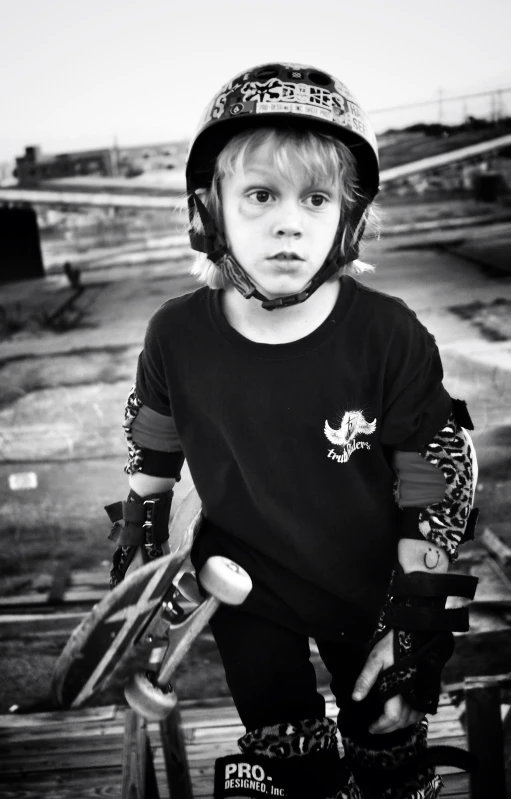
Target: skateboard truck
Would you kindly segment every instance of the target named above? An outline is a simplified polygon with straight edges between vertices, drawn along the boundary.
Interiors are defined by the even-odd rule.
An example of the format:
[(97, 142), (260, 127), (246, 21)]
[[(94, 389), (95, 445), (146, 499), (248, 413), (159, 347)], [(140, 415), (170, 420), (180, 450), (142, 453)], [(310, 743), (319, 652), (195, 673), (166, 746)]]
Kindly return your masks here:
[(168, 623), (168, 644), (160, 662), (162, 646), (155, 647), (150, 658), (150, 664), (160, 665), (156, 672), (145, 671), (135, 674), (124, 689), (126, 699), (131, 708), (148, 721), (161, 721), (175, 709), (177, 698), (170, 684), (171, 678), (197, 636), (206, 625), (221, 604), (234, 606), (242, 604), (250, 593), (252, 586), (250, 578), (246, 571), (230, 560), (222, 556), (213, 556), (206, 561), (199, 575), (200, 584), (208, 596), (202, 599), (195, 581), (189, 573), (182, 575), (183, 585), (177, 584), (184, 596), (200, 603), (189, 615), (183, 618), (175, 609), (172, 602), (164, 614)]

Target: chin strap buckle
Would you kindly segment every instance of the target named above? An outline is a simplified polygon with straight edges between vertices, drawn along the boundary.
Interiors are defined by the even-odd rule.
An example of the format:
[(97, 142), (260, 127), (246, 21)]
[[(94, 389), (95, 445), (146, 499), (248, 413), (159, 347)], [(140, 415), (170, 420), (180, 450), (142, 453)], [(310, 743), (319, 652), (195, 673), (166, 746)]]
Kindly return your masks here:
[(286, 297), (286, 296), (277, 298), (270, 300), (267, 299), (262, 302), (262, 308), (266, 310), (273, 310), (277, 308), (288, 307), (304, 302), (309, 298), (312, 292), (308, 290), (306, 290), (298, 294)]

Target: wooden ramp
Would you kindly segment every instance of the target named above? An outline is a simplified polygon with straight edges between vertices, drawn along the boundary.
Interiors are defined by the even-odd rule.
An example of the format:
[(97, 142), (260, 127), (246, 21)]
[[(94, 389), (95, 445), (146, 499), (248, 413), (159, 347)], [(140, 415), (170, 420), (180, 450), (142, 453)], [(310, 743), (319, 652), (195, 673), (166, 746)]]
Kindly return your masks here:
[[(112, 799), (122, 796), (122, 767), (125, 708), (110, 706), (85, 710), (0, 716), (0, 799)], [(214, 762), (217, 757), (237, 751), (236, 740), (245, 732), (233, 705), (224, 699), (195, 702), (183, 702), (181, 706), (182, 724), (193, 794), (196, 799), (210, 799), (213, 795)], [(466, 737), (458, 717), (458, 711), (444, 694), (438, 714), (430, 720), (430, 744), (449, 744), (466, 748)], [(446, 783), (441, 796), (469, 799), (468, 775), (455, 769), (442, 767), (438, 769)], [(152, 746), (161, 799), (170, 799), (166, 782), (164, 761), (158, 725), (150, 724), (148, 728)], [(326, 713), (335, 718), (335, 705), (329, 700)]]

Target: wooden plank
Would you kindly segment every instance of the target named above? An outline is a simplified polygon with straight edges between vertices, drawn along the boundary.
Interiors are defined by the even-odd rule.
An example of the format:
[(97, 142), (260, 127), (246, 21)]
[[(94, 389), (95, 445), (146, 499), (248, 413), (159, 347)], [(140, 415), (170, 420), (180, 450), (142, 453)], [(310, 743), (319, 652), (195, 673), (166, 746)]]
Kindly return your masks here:
[(122, 763), (122, 741), (121, 745), (114, 750), (104, 750), (83, 752), (73, 751), (64, 753), (59, 750), (44, 754), (32, 755), (29, 762), (22, 756), (16, 758), (2, 759), (2, 774), (7, 775), (16, 775), (21, 777), (28, 771), (40, 774), (47, 772), (52, 773), (56, 771), (63, 772), (73, 771), (81, 769), (99, 769)]
[(193, 794), (188, 765), (186, 743), (182, 726), (179, 706), (178, 704), (169, 717), (160, 723), (160, 736), (166, 772), (167, 782), (172, 799), (193, 799)]
[(465, 697), (467, 713), (467, 728), (470, 750), (477, 758), (480, 766), (470, 776), (471, 793), (472, 799), (486, 799), (490, 796), (494, 799), (506, 799), (506, 781), (504, 765), (504, 744), (500, 710), (500, 690), (497, 685), (487, 686), (471, 682), (467, 680), (465, 686)]
[(40, 738), (36, 740), (24, 740), (17, 737), (0, 745), (0, 753), (3, 765), (11, 763), (14, 768), (24, 757), (26, 762), (42, 755), (46, 755), (56, 752), (67, 755), (76, 751), (92, 753), (99, 751), (119, 753), (122, 749), (124, 727), (115, 735), (105, 735), (97, 731), (93, 735), (85, 736), (73, 735), (49, 738)]
[(72, 631), (81, 621), (86, 613), (80, 612), (59, 612), (51, 614), (37, 613), (0, 615), (0, 640), (13, 640), (28, 636), (41, 638), (47, 636), (55, 636), (60, 637), (69, 636)]
[[(0, 608), (11, 609), (29, 607), (35, 607), (48, 602), (48, 594), (44, 593), (31, 592), (23, 595), (0, 597)], [(106, 593), (97, 589), (78, 588), (76, 589), (69, 589), (64, 592), (62, 596), (62, 602), (66, 604), (89, 604), (98, 602)]]
[(0, 746), (3, 750), (11, 742), (18, 742), (23, 746), (34, 744), (34, 747), (40, 741), (42, 745), (48, 745), (53, 741), (64, 743), (67, 739), (70, 743), (75, 740), (92, 738), (99, 736), (104, 739), (109, 738), (122, 737), (124, 721), (120, 719), (118, 723), (82, 725), (62, 725), (57, 728), (37, 728), (33, 727), (21, 728), (15, 728), (9, 732), (3, 731), (0, 735)]
[[(16, 595), (0, 597), (0, 610), (15, 612), (15, 610), (32, 609), (37, 610), (49, 604), (49, 594), (45, 593), (32, 592), (21, 595)], [(97, 603), (105, 597), (107, 592), (102, 590), (85, 587), (69, 588), (64, 592), (61, 603), (65, 605), (70, 604), (90, 605)], [(186, 600), (180, 600), (180, 604), (184, 610), (194, 607), (194, 604)]]
[(72, 786), (68, 785), (50, 786), (43, 784), (35, 786), (31, 789), (24, 786), (7, 784), (3, 786), (0, 782), (0, 799), (122, 799), (121, 784), (109, 783), (103, 778), (95, 785), (91, 785), (90, 779), (85, 786)]
[(122, 765), (122, 796), (131, 799), (159, 799), (152, 757), (149, 742), (146, 721), (136, 714), (133, 710), (129, 710), (126, 715)]
[[(17, 748), (36, 749), (43, 746), (45, 751), (54, 744), (63, 750), (72, 749), (77, 746), (86, 747), (95, 746), (95, 740), (105, 742), (105, 746), (114, 746), (122, 739), (124, 728), (124, 720), (119, 718), (119, 721), (105, 724), (62, 725), (58, 728), (47, 729), (49, 728), (36, 729), (32, 727), (24, 729), (15, 729), (9, 734), (0, 737), (0, 749), (5, 752), (10, 751), (15, 752)], [(183, 736), (186, 743), (192, 743), (195, 739), (196, 730), (193, 728), (183, 730)], [(149, 724), (149, 734), (157, 735), (157, 725)]]
[(75, 570), (71, 572), (71, 586), (85, 585), (94, 586), (102, 588), (104, 587), (105, 591), (109, 590), (109, 576), (110, 566), (97, 570)]
[[(109, 567), (105, 568), (90, 570), (72, 570), (69, 574), (69, 585), (75, 587), (84, 586), (104, 588), (106, 593), (109, 589)], [(39, 573), (32, 576), (29, 582), (33, 591), (47, 592), (51, 587), (52, 583), (52, 575), (48, 573)]]
[(85, 708), (79, 710), (57, 711), (29, 714), (4, 714), (0, 715), (0, 733), (5, 730), (9, 730), (15, 727), (23, 728), (26, 727), (32, 727), (37, 728), (41, 726), (55, 724), (61, 724), (64, 720), (68, 723), (72, 723), (81, 724), (90, 721), (103, 721), (116, 718), (122, 710), (113, 704), (108, 706)]

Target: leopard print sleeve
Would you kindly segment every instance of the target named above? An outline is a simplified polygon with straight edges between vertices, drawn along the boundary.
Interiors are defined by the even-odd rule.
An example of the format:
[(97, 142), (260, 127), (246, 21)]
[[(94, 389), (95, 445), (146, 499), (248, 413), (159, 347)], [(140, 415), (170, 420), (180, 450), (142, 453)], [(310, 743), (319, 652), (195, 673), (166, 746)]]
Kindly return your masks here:
[(135, 384), (130, 391), (126, 403), (124, 413), (124, 423), (123, 425), (124, 435), (128, 450), (128, 460), (124, 468), (125, 473), (130, 475), (141, 470), (143, 461), (143, 449), (135, 443), (133, 439), (132, 426), (133, 422), (137, 416), (143, 403), (137, 395)]
[(477, 460), (471, 438), (465, 428), (474, 429), (465, 404), (458, 400), (453, 400), (453, 410), (449, 417), (427, 446), (420, 453), (426, 462), (441, 472), (445, 482), (445, 490), (442, 498), (429, 504), (425, 507), (404, 509), (399, 538), (410, 538), (425, 539), (444, 549), (453, 563), (458, 557), (458, 547), (463, 541), (473, 538), (478, 511), (473, 507), (477, 475)]
[(465, 538), (473, 537), (473, 531), (470, 527), (469, 520), (473, 505), (477, 474), (477, 462), (471, 438), (467, 431), (457, 423), (455, 416), (452, 413), (448, 420), (426, 448), (423, 456), (427, 462), (439, 469), (443, 474), (446, 485), (445, 495), (441, 501), (432, 504), (419, 512), (418, 530), (428, 540), (445, 550), (451, 561), (456, 561), (458, 548)]

